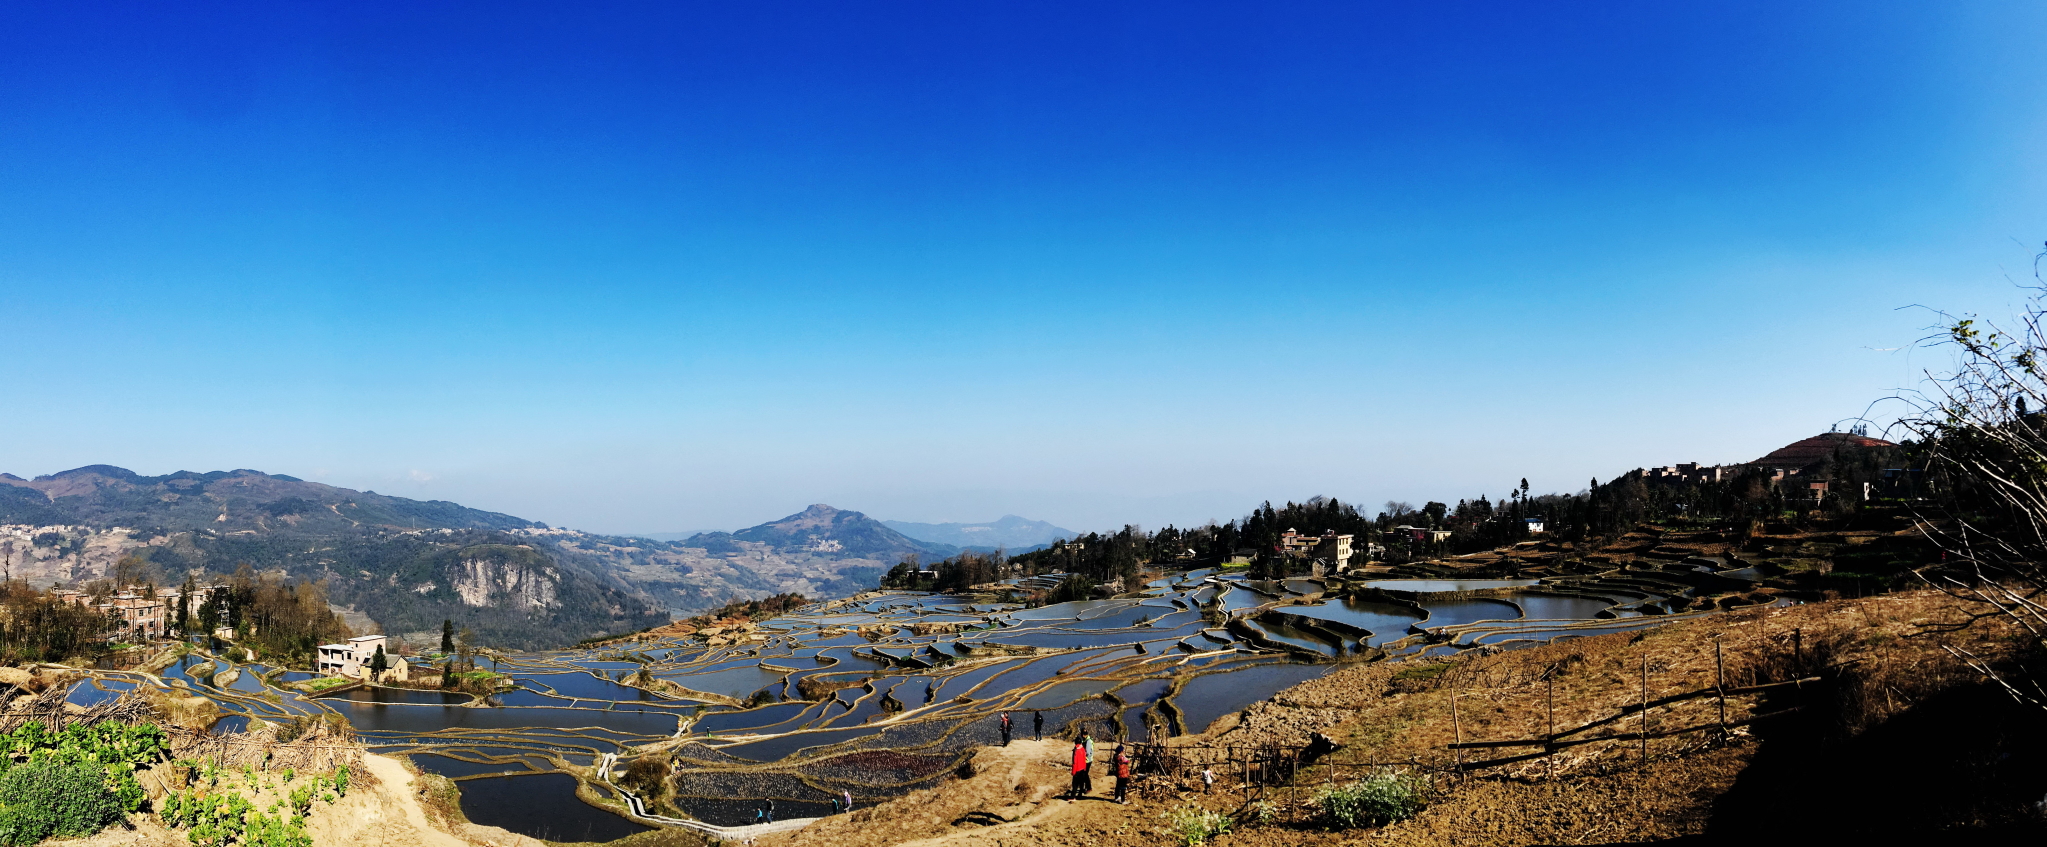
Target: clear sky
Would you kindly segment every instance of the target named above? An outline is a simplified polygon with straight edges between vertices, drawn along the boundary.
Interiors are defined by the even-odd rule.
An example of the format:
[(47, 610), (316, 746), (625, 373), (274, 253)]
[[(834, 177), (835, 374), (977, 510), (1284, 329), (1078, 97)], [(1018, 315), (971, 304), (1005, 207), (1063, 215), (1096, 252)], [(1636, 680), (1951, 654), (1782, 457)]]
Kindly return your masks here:
[(1933, 319), (1910, 304), (2003, 313), (2047, 228), (2047, 8), (2035, 3), (812, 3), (494, 3), (7, 3), (0, 13), (0, 469), (27, 476), (101, 462), (153, 473), (247, 467), (609, 532), (739, 528), (823, 502), (897, 520), (987, 520), (1011, 512), (1083, 530), (1235, 518), (1262, 499), (1450, 500), (1530, 484), (1561, 491), (1651, 463), (1745, 460), (1854, 416), (1938, 358), (1905, 350)]

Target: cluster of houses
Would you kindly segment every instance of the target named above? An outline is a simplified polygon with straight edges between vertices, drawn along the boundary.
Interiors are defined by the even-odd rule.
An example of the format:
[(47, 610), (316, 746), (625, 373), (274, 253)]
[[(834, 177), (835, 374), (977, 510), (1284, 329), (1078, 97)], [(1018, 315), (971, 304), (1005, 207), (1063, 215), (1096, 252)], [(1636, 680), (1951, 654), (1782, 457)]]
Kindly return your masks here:
[[(58, 589), (52, 593), (58, 602), (97, 610), (115, 622), (107, 635), (108, 640), (152, 640), (170, 637), (182, 593), (180, 588), (159, 589), (142, 585), (130, 585), (104, 597), (78, 589)], [(386, 635), (352, 637), (343, 643), (319, 645), (316, 649), (315, 670), (323, 675), (357, 678), (367, 681), (410, 681), (411, 664), (391, 650)], [(227, 585), (196, 586), (186, 608), (195, 610), (216, 598)], [(386, 669), (377, 680), (370, 679), (374, 658), (379, 649), (386, 651)], [(222, 638), (233, 637), (232, 631), (222, 629), (214, 634)]]
[[(1869, 436), (1859, 429), (1851, 432), (1830, 432), (1793, 442), (1752, 462), (1717, 466), (1688, 463), (1646, 469), (1641, 472), (1646, 481), (1665, 484), (1701, 483), (1728, 480), (1750, 469), (1759, 469), (1767, 473), (1769, 481), (1783, 489), (1788, 504), (1796, 508), (1817, 509), (1831, 496), (1844, 494), (1853, 497), (1855, 490), (1833, 491), (1833, 480), (1823, 477), (1826, 460), (1845, 450), (1896, 446), (1891, 442)], [(1891, 496), (1917, 496), (1918, 471), (1911, 469), (1883, 469), (1878, 483), (1862, 483), (1860, 493), (1865, 500), (1875, 493)]]
[[(165, 638), (176, 623), (173, 618), (180, 604), (182, 590), (178, 588), (157, 589), (142, 585), (129, 585), (104, 598), (82, 590), (70, 589), (55, 591), (54, 596), (59, 602), (95, 609), (116, 622), (106, 637), (145, 640)], [(226, 585), (197, 586), (193, 591), (188, 608), (197, 609), (227, 589)]]

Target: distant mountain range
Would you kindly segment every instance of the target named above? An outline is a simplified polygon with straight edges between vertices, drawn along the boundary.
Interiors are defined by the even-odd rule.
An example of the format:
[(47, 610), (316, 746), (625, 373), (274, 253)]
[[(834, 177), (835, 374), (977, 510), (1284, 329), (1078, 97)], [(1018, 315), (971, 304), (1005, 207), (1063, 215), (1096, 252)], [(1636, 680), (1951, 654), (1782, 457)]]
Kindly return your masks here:
[(921, 523), (902, 521), (881, 521), (885, 526), (913, 539), (959, 547), (1000, 548), (1015, 552), (1051, 544), (1055, 541), (1077, 537), (1078, 533), (1041, 521), (1031, 520), (1014, 515), (1006, 515), (996, 521), (983, 523)]
[(629, 537), (642, 538), (658, 541), (682, 541), (697, 535), (724, 531), (712, 529), (700, 529), (675, 532), (640, 533), (633, 533)]
[(151, 564), (165, 583), (179, 582), (190, 571), (232, 572), (241, 565), (327, 583), (330, 602), (368, 617), (389, 633), (428, 639), (445, 618), (472, 630), (486, 643), (513, 648), (552, 646), (596, 634), (651, 625), (668, 619), (667, 611), (645, 591), (625, 581), (609, 560), (571, 548), (578, 535), (542, 524), (444, 501), (419, 501), (347, 489), (249, 470), (141, 476), (121, 467), (94, 465), (28, 480), (0, 473), (0, 559), (10, 575), (40, 585), (105, 578), (114, 562), (132, 555)]
[(0, 473), (0, 563), (12, 577), (43, 585), (103, 579), (121, 557), (136, 556), (152, 564), (166, 582), (179, 582), (188, 571), (232, 572), (239, 564), (327, 583), (331, 602), (372, 618), (385, 632), (433, 640), (443, 617), (473, 630), (483, 642), (510, 648), (556, 647), (591, 635), (635, 629), (739, 600), (790, 590), (816, 597), (842, 596), (872, 587), (889, 567), (913, 554), (928, 562), (958, 553), (963, 546), (1009, 546), (1012, 536), (965, 530), (965, 526), (1028, 526), (1036, 523), (1010, 518), (987, 525), (916, 525), (961, 528), (968, 545), (918, 539), (862, 514), (818, 504), (785, 518), (734, 532), (702, 532), (680, 539), (605, 536), (565, 529), (444, 501), (420, 501), (341, 488), (252, 470), (185, 472), (149, 477), (106, 464), (28, 479)]

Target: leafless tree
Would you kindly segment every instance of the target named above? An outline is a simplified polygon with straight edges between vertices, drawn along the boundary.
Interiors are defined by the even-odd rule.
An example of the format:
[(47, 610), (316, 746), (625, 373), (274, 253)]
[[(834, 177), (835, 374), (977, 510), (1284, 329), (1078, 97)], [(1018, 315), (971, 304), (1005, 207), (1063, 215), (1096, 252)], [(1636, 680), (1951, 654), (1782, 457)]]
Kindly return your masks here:
[[(2047, 252), (2035, 257), (2030, 297), (2010, 320), (1997, 325), (1973, 316), (1942, 315), (1938, 333), (1924, 343), (1955, 354), (1951, 370), (1926, 373), (1925, 387), (1903, 396), (1911, 410), (1901, 423), (1924, 449), (1926, 481), (1919, 491), (1930, 496), (1917, 511), (1921, 530), (1943, 550), (1945, 561), (1918, 574), (1940, 590), (1981, 604), (1981, 611), (1960, 625), (1992, 618), (2009, 619), (2028, 630), (2036, 643), (2047, 636), (2047, 490), (2047, 284), (2039, 276)], [(2023, 701), (2047, 710), (2047, 680), (1950, 645), (1947, 649)]]

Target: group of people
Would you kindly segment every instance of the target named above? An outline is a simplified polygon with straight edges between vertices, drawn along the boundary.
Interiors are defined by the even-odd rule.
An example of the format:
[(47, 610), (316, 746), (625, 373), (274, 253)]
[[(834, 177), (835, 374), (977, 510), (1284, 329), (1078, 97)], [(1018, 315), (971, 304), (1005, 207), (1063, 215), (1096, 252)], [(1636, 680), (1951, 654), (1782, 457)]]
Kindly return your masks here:
[[(1004, 711), (999, 714), (999, 724), (1003, 746), (1008, 746), (1012, 739), (1012, 721), (1008, 712)], [(1044, 718), (1041, 711), (1033, 711), (1033, 741), (1042, 740), (1044, 723)]]
[[(1094, 740), (1084, 729), (1075, 743), (1072, 753), (1072, 782), (1067, 799), (1079, 799), (1092, 793), (1092, 767), (1095, 759)], [(1133, 760), (1120, 741), (1115, 747), (1111, 765), (1116, 779), (1113, 797), (1115, 803), (1127, 803), (1127, 795), (1132, 773)]]
[[(756, 810), (756, 814), (753, 820), (753, 824), (773, 823), (775, 814), (775, 803), (773, 798), (764, 798), (761, 805)], [(841, 794), (830, 798), (833, 815), (852, 810), (853, 800), (849, 790), (842, 790)]]

